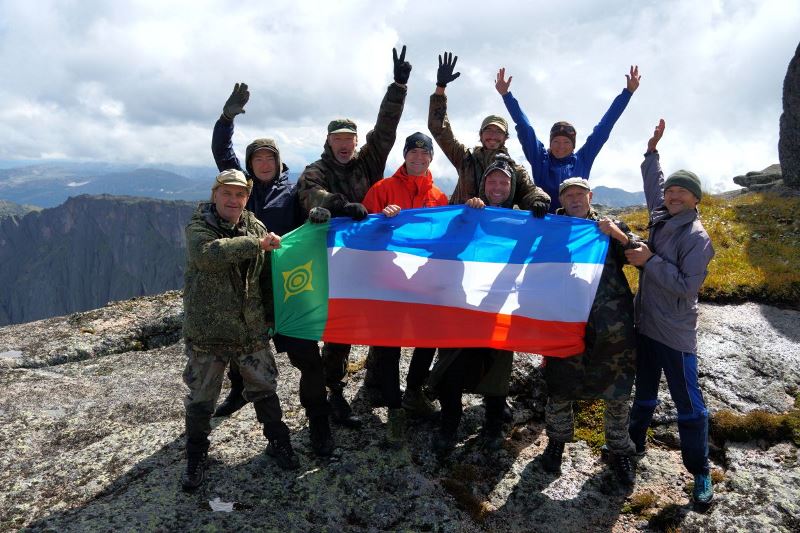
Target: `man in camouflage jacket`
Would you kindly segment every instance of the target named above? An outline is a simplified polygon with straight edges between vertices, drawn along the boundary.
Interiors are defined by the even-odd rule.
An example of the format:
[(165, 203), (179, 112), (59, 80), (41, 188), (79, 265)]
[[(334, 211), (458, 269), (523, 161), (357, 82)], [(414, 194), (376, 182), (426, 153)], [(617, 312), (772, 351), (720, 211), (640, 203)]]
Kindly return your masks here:
[(635, 474), (630, 456), (636, 451), (628, 433), (629, 403), (635, 372), (636, 343), (633, 318), (633, 296), (623, 271), (623, 265), (627, 263), (624, 251), (638, 246), (638, 240), (624, 223), (600, 217), (590, 206), (592, 195), (588, 180), (576, 177), (565, 180), (561, 185), (559, 197), (562, 207), (555, 213), (598, 221), (599, 229), (610, 237), (609, 248), (601, 277), (588, 319), (585, 334), (585, 352), (571, 357), (561, 358), (545, 357), (544, 375), (548, 386), (548, 401), (545, 412), (546, 430), (549, 441), (543, 457), (543, 466), (549, 471), (559, 473), (565, 443), (573, 440), (574, 428), (572, 401), (577, 400), (604, 399), (605, 403), (604, 421), (606, 445), (617, 477), (626, 487), (633, 484)]
[(246, 399), (253, 402), (258, 419), (269, 442), (267, 451), (283, 469), (293, 469), (299, 466), (291, 447), (288, 428), (283, 422), (276, 381), (277, 370), (269, 342), (269, 325), (273, 321), (271, 276), (267, 252), (280, 246), (280, 237), (269, 231), (245, 206), (253, 184), (241, 171), (231, 169), (218, 174), (213, 187), (211, 202), (201, 203), (186, 228), (187, 264), (185, 275), (183, 332), (188, 360), (182, 377), (190, 391), (184, 400), (185, 409), (187, 469), (182, 481), (183, 490), (196, 490), (203, 482), (211, 427), (210, 422), (221, 388), (225, 369), (230, 361), (237, 361), (244, 381)]
[(447, 114), (447, 98), (445, 94), (446, 85), (461, 75), (453, 72), (457, 59), (445, 52), (444, 61), (440, 55), (436, 89), (430, 98), (428, 121), (429, 130), (443, 152), (455, 167), (458, 174), (458, 182), (450, 198), (450, 204), (463, 204), (472, 198), (478, 197), (481, 180), (486, 170), (499, 153), (507, 157), (514, 171), (515, 190), (510, 200), (510, 205), (528, 205), (535, 216), (543, 217), (550, 203), (550, 198), (543, 190), (536, 186), (525, 168), (515, 163), (508, 154), (505, 142), (508, 138), (508, 125), (506, 120), (496, 115), (489, 115), (482, 122), (479, 132), (481, 145), (470, 149), (455, 139)]
[[(398, 58), (397, 50), (393, 50), (394, 68), (394, 82), (389, 86), (381, 104), (375, 128), (366, 135), (366, 143), (357, 151), (358, 136), (356, 123), (348, 119), (337, 119), (330, 122), (323, 152), (320, 159), (305, 168), (298, 181), (298, 195), (302, 207), (307, 214), (312, 208), (321, 207), (329, 210), (332, 216), (348, 216), (361, 221), (368, 215), (367, 209), (361, 203), (372, 185), (383, 178), (386, 161), (395, 141), (397, 127), (402, 114), (411, 66), (405, 59), (405, 45)], [(362, 422), (353, 415), (349, 405), (343, 395), (343, 391), (350, 345), (325, 343), (322, 352), (326, 383), (330, 393), (328, 397), (333, 421), (348, 427), (359, 428)]]

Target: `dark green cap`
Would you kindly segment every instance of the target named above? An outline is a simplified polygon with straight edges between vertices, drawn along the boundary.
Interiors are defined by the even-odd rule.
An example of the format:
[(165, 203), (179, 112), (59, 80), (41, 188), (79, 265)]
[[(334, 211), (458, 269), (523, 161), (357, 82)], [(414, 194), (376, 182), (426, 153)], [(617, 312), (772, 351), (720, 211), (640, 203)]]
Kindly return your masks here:
[(357, 128), (356, 124), (352, 120), (345, 118), (337, 119), (330, 122), (328, 126), (328, 134), (341, 133), (348, 133), (357, 134)]
[(697, 175), (690, 171), (684, 170), (679, 170), (670, 175), (664, 183), (664, 191), (671, 186), (680, 186), (690, 191), (698, 200), (702, 200), (701, 182)]

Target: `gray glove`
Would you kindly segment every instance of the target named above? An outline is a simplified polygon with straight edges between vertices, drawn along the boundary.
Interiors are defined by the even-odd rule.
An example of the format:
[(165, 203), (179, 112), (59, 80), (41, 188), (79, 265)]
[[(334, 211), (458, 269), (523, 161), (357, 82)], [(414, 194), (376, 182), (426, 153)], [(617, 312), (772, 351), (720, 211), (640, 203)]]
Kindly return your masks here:
[(329, 210), (321, 207), (315, 207), (310, 210), (309, 215), (309, 219), (312, 224), (322, 224), (327, 222), (331, 219), (331, 214)]
[(242, 82), (243, 83), (236, 83), (231, 94), (224, 105), (222, 114), (229, 120), (233, 120), (236, 115), (245, 113), (244, 106), (248, 102), (250, 95), (247, 84)]

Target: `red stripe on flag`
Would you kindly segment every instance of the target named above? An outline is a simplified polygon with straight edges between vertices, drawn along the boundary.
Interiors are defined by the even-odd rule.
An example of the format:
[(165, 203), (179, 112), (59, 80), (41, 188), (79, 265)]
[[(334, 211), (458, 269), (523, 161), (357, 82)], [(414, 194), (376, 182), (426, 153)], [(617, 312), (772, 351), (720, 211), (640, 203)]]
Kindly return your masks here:
[(585, 323), (574, 323), (537, 320), (523, 317), (432, 305), (358, 299), (329, 299), (328, 319), (322, 340), (336, 343), (378, 346), (433, 347), (441, 348), (454, 347), (487, 347), (533, 353), (557, 357), (564, 357), (581, 353), (584, 349)]

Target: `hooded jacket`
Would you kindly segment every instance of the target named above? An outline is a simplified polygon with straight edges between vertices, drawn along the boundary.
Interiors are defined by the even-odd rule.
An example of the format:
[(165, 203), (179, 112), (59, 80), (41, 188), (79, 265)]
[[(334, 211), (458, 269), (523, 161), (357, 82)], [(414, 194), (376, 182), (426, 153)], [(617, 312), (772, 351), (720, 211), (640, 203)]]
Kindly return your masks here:
[[(485, 170), (494, 160), (498, 153), (509, 155), (505, 145), (496, 150), (489, 150), (479, 146), (469, 149), (463, 144), (456, 140), (447, 116), (447, 96), (433, 94), (430, 98), (428, 125), (429, 131), (445, 155), (456, 168), (458, 175), (458, 181), (450, 199), (450, 204), (462, 204), (471, 198), (478, 196), (481, 182)], [(550, 199), (544, 190), (536, 186), (525, 168), (511, 161), (516, 183), (511, 200), (511, 206), (517, 205), (528, 210), (534, 201), (539, 200), (549, 203)]]
[(639, 289), (635, 297), (636, 323), (641, 333), (675, 350), (696, 354), (697, 344), (698, 294), (708, 272), (708, 266), (715, 253), (711, 241), (700, 220), (697, 209), (685, 211), (675, 216), (670, 215), (664, 203), (663, 185), (664, 180), (659, 153), (653, 152), (646, 154), (641, 167), (647, 204), (650, 211), (649, 236), (646, 243), (654, 254), (640, 271)]
[(185, 230), (187, 249), (187, 264), (185, 274), (183, 335), (186, 343), (200, 347), (225, 349), (251, 353), (265, 346), (268, 341), (268, 329), (273, 320), (271, 274), (268, 254), (261, 249), (259, 241), (268, 232), (263, 224), (249, 211), (244, 211), (238, 224), (232, 225), (218, 216), (213, 203), (205, 202), (198, 206)]
[(371, 187), (363, 201), (364, 205), (369, 213), (380, 213), (387, 205), (394, 204), (403, 209), (444, 206), (448, 203), (447, 196), (433, 184), (432, 172), (428, 171), (425, 176), (409, 176), (406, 170), (405, 163), (397, 169), (394, 175), (377, 182)]
[(396, 131), (403, 110), (407, 89), (393, 82), (389, 87), (381, 103), (375, 127), (366, 136), (366, 142), (350, 161), (344, 164), (337, 161), (326, 139), (323, 152), (320, 159), (305, 168), (298, 181), (298, 192), (301, 206), (306, 215), (313, 207), (324, 207), (335, 213), (347, 202), (362, 202), (368, 191), (373, 184), (382, 179), (387, 159), (396, 139)]
[[(212, 150), (218, 170), (236, 169), (245, 172), (246, 176), (253, 181), (253, 189), (246, 206), (265, 226), (278, 235), (283, 235), (300, 226), (306, 218), (300, 208), (295, 185), (288, 181), (289, 168), (281, 161), (279, 150), (274, 140), (266, 138), (257, 139), (248, 145), (246, 151), (246, 169), (242, 168), (232, 146), (232, 137), (234, 130), (234, 122), (222, 116), (215, 124), (212, 140)], [(277, 176), (269, 183), (265, 183), (256, 177), (251, 165), (252, 156), (259, 148), (267, 148), (275, 154), (276, 168), (280, 169)]]

